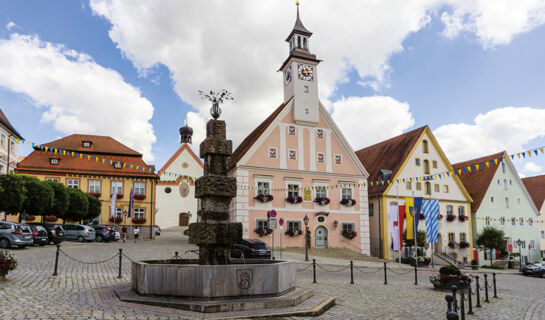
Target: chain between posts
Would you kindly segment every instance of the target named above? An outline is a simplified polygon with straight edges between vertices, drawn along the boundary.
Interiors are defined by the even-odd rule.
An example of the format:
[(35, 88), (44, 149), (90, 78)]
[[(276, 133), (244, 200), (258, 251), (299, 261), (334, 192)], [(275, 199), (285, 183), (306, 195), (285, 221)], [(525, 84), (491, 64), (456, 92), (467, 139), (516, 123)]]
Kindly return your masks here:
[(395, 274), (400, 275), (404, 275), (410, 273), (415, 271), (413, 270), (412, 269), (407, 271), (408, 272), (397, 272), (392, 269), (389, 267), (386, 268)]
[(92, 265), (104, 263), (109, 261), (119, 256), (120, 255), (116, 253), (115, 255), (110, 258), (104, 260), (92, 262), (83, 261), (72, 257), (65, 252), (63, 250), (59, 249), (60, 253), (62, 253), (62, 254), (70, 259), (79, 263)]
[(312, 266), (312, 263), (309, 263), (307, 266), (296, 270), (297, 272), (305, 270)]

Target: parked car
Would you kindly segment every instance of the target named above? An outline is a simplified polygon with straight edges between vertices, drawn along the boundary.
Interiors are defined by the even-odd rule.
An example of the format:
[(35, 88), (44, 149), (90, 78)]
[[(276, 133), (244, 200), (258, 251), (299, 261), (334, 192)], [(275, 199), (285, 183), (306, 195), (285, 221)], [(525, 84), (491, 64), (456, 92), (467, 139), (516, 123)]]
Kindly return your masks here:
[(90, 226), (77, 224), (64, 224), (63, 227), (65, 234), (65, 239), (70, 240), (76, 240), (79, 242), (94, 241), (96, 233), (94, 229)]
[(21, 226), (20, 224), (9, 222), (0, 222), (0, 248), (8, 248), (15, 245), (21, 248), (28, 246), (33, 244), (32, 234), (30, 228), (27, 226)]
[(48, 234), (49, 243), (53, 242), (54, 244), (58, 244), (64, 241), (65, 234), (64, 231), (63, 227), (59, 225), (47, 224), (43, 224), (42, 226), (47, 230)]
[(541, 277), (543, 277), (545, 273), (545, 263), (541, 262), (537, 262), (539, 263), (530, 264), (526, 264), (522, 269), (522, 273), (526, 276), (533, 275)]
[(48, 233), (47, 231), (43, 226), (35, 224), (27, 224), (30, 229), (32, 233), (33, 241), (34, 244), (39, 244), (40, 246), (44, 246), (49, 243)]
[(232, 245), (231, 256), (237, 258), (256, 258), (271, 259), (271, 251), (266, 244), (266, 243), (261, 240), (253, 239), (255, 240), (243, 239), (239, 242)]
[(112, 228), (106, 226), (98, 225), (93, 225), (92, 227), (95, 231), (95, 241), (100, 242), (105, 241), (103, 242), (115, 241), (116, 233), (116, 231)]
[(118, 241), (120, 238), (120, 232), (116, 230), (115, 233), (115, 241)]

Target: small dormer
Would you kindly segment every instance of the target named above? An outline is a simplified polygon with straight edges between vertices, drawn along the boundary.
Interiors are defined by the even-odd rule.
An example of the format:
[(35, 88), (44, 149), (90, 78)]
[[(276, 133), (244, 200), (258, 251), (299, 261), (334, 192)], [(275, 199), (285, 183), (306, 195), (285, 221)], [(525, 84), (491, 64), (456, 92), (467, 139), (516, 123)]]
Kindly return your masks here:
[(85, 148), (90, 148), (92, 146), (92, 142), (90, 141), (82, 141), (82, 147)]
[(379, 170), (378, 179), (382, 181), (386, 181), (389, 180), (392, 174), (392, 170), (386, 169), (381, 169)]

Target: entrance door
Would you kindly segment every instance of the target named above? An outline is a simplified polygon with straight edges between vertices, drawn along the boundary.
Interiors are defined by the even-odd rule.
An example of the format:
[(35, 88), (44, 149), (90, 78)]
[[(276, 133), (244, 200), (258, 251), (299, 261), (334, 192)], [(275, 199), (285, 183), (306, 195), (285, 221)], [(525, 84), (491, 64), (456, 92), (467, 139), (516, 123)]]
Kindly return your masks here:
[(315, 247), (318, 248), (327, 248), (327, 237), (328, 233), (326, 228), (322, 226), (320, 226), (316, 228), (315, 233)]
[(435, 253), (436, 253), (440, 254), (442, 251), (442, 238), (441, 234), (438, 234), (437, 242), (432, 245), (434, 245), (434, 249)]
[(188, 226), (189, 224), (189, 215), (186, 213), (180, 213), (179, 216), (179, 226)]

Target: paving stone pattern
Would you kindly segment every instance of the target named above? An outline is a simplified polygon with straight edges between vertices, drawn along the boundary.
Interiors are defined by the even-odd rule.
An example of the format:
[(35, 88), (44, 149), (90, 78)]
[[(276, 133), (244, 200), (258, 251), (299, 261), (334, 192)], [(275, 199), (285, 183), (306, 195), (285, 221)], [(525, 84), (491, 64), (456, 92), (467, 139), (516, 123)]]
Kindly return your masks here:
[[(199, 314), (165, 308), (119, 302), (112, 289), (119, 285), (126, 285), (130, 279), (130, 262), (124, 256), (122, 270), (123, 278), (118, 279), (118, 257), (101, 264), (82, 264), (60, 254), (59, 276), (52, 277), (56, 246), (49, 246), (10, 250), (19, 258), (19, 268), (7, 275), (8, 281), (0, 283), (0, 319), (191, 319), (202, 318)], [(446, 293), (433, 290), (428, 278), (434, 271), (425, 269), (419, 270), (419, 286), (414, 285), (414, 273), (398, 274), (388, 270), (388, 285), (384, 285), (383, 273), (378, 263), (367, 262), (355, 263), (358, 268), (354, 270), (355, 284), (351, 285), (349, 268), (336, 272), (347, 265), (347, 261), (315, 257), (322, 268), (317, 269), (317, 284), (312, 284), (312, 267), (298, 272), (298, 286), (314, 289), (318, 293), (337, 296), (337, 305), (316, 319), (445, 319), (446, 304), (443, 297)], [(466, 319), (517, 319), (532, 320), (545, 319), (544, 279), (524, 277), (513, 273), (500, 273), (498, 277), (498, 299), (492, 298), (493, 292), (490, 288), (490, 303), (481, 302), (483, 308), (474, 308), (475, 316), (466, 315)], [(171, 258), (177, 250), (182, 257), (197, 257), (192, 253), (184, 254), (186, 250), (195, 250), (195, 246), (188, 244), (188, 239), (178, 232), (163, 232), (159, 240), (121, 243), (86, 243), (64, 242), (61, 248), (67, 254), (82, 261), (94, 262), (111, 258), (122, 248), (128, 257), (139, 260), (146, 259)], [(308, 266), (300, 255), (284, 253), (284, 258), (296, 260), (300, 270)], [(394, 272), (404, 273), (410, 270), (391, 263)], [(289, 318), (294, 319), (312, 319), (308, 318)], [(484, 301), (484, 292), (480, 295)]]

